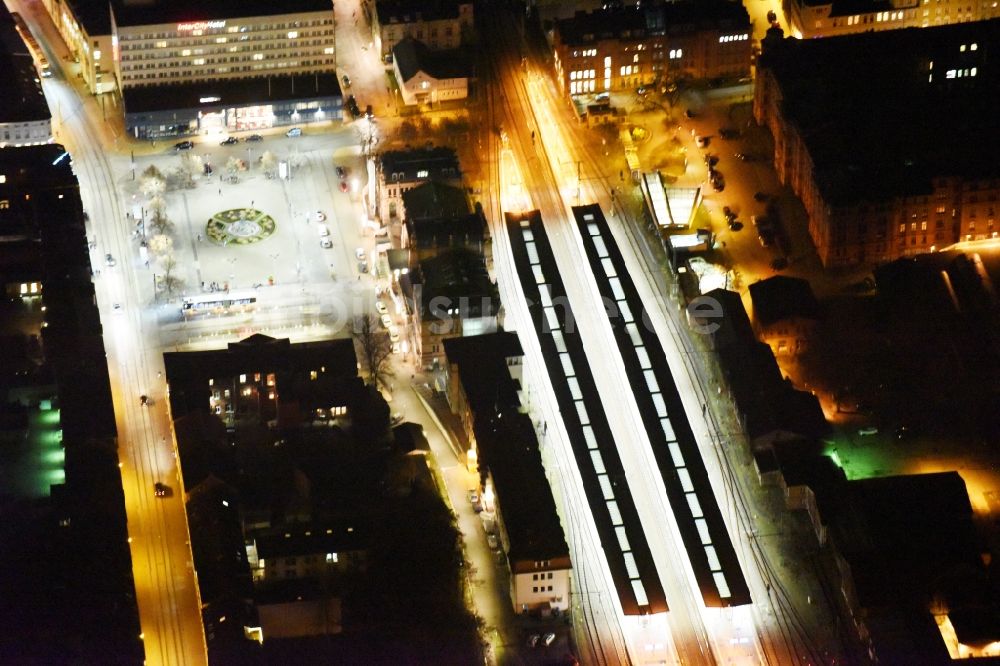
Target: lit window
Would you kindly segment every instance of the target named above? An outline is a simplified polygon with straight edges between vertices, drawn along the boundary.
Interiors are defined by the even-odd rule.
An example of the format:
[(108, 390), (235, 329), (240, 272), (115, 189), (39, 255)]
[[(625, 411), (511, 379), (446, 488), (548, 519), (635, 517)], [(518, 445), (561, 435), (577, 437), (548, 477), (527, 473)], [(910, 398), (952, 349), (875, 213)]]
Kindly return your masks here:
[(417, 172), (417, 177), (420, 178), (426, 178), (429, 176), (429, 172), (426, 170), (421, 170)]
[(167, 42), (165, 41), (166, 40), (156, 41), (155, 46), (158, 48), (164, 48), (167, 46)]
[(318, 375), (317, 371), (313, 370), (311, 371), (310, 372), (310, 379), (312, 380), (316, 380), (318, 376)]
[(977, 43), (972, 43), (970, 46), (970, 50), (972, 51), (976, 51), (978, 47)]
[(241, 374), (239, 377), (239, 382), (241, 383), (245, 383), (246, 381), (246, 374)]
[(95, 60), (99, 60), (101, 57), (101, 53), (102, 53), (99, 49), (95, 49), (93, 56)]
[(260, 61), (264, 59), (264, 57), (262, 53), (257, 53), (253, 54), (252, 59), (256, 61)]
[(300, 34), (296, 31), (289, 31), (286, 36), (290, 39), (296, 39), (299, 35)]
[(184, 49), (181, 51), (181, 55), (184, 56), (190, 56), (191, 54), (191, 50), (189, 49)]
[(338, 563), (338, 553), (327, 553), (325, 558), (327, 563)]
[(204, 65), (206, 61), (205, 58), (197, 58), (193, 60), (193, 64), (196, 65)]

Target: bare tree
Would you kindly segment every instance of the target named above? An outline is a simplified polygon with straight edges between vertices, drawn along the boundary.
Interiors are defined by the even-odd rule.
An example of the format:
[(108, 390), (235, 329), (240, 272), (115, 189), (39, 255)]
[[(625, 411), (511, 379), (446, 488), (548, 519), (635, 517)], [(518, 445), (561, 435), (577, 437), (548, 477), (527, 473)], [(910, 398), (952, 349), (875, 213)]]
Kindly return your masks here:
[(354, 326), (355, 337), (360, 348), (363, 366), (368, 370), (368, 384), (376, 386), (386, 386), (393, 373), (389, 363), (392, 351), (392, 344), (389, 338), (388, 332), (381, 328), (380, 323), (374, 315), (366, 314), (355, 319)]
[(166, 179), (162, 173), (156, 167), (151, 165), (143, 172), (140, 184), (140, 189), (144, 195), (150, 198), (161, 196), (166, 190)]
[(181, 157), (181, 167), (192, 176), (202, 173), (204, 168), (203, 158), (201, 156), (191, 152), (184, 152)]
[(163, 275), (160, 283), (163, 290), (167, 293), (168, 297), (172, 297), (175, 293), (181, 289), (183, 285), (183, 281), (174, 274), (177, 264), (176, 260), (172, 254), (167, 254), (160, 258), (160, 264), (163, 271)]
[(165, 235), (170, 233), (173, 229), (174, 225), (167, 217), (162, 209), (153, 209), (149, 221), (149, 227), (156, 235)]
[(149, 240), (148, 247), (151, 252), (158, 258), (172, 256), (173, 244), (173, 239), (167, 235), (159, 234), (154, 236)]
[(266, 174), (273, 174), (276, 168), (278, 161), (274, 153), (266, 149), (260, 157), (260, 167), (264, 172)]

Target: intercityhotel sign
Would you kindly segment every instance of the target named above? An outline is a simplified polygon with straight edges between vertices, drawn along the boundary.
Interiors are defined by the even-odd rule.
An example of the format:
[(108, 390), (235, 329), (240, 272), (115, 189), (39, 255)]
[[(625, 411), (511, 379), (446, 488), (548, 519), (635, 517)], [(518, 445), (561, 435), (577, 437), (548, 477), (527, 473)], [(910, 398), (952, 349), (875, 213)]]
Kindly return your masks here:
[(183, 23), (179, 23), (176, 28), (178, 32), (186, 32), (201, 31), (209, 29), (217, 29), (224, 28), (226, 24), (226, 20), (213, 20), (211, 21), (203, 21)]

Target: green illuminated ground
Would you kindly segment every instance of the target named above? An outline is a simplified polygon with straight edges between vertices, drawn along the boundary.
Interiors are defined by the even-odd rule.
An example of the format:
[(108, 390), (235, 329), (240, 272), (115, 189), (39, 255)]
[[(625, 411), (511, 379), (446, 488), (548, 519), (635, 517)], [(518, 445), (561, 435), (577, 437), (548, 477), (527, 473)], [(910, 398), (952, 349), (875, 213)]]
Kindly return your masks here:
[(0, 469), (0, 485), (5, 493), (18, 497), (29, 498), (49, 497), (51, 485), (63, 483), (65, 479), (64, 468), (64, 453), (58, 408), (30, 411), (28, 433), (16, 432), (5, 434), (0, 441), (6, 463)]

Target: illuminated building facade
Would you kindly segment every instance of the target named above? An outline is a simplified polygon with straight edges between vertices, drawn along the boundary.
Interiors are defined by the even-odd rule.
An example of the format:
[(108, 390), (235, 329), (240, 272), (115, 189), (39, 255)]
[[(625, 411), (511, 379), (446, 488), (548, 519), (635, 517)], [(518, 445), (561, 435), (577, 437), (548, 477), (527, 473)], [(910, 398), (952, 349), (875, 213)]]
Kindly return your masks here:
[(899, 0), (884, 0), (863, 4), (850, 0), (783, 0), (783, 6), (791, 34), (800, 38), (823, 37), (913, 27), (931, 27), (1000, 17), (1000, 2), (996, 0), (933, 0), (922, 0), (915, 2)]
[(0, 7), (0, 86), (5, 92), (6, 103), (0, 108), (0, 148), (42, 145), (53, 142), (51, 116), (41, 88), (38, 72), (32, 57), (15, 29), (13, 22), (5, 8)]
[(114, 92), (116, 85), (112, 55), (112, 40), (110, 14), (107, 1), (98, 0), (40, 0), (44, 6), (75, 60), (80, 64), (80, 73), (90, 93), (97, 94)]
[(115, 74), (122, 89), (134, 86), (177, 84), (210, 80), (332, 72), (336, 70), (333, 5), (329, 0), (295, 0), (278, 3), (251, 0), (233, 5), (225, 2), (209, 3), (182, 2), (136, 3), (118, 0), (112, 6), (112, 27)]
[(698, 2), (682, 1), (642, 7), (614, 8), (587, 13), (579, 12), (572, 18), (556, 22), (551, 36), (557, 77), (564, 90), (572, 95), (629, 90), (659, 82), (681, 78), (712, 78), (749, 76), (751, 60), (751, 27), (748, 13), (742, 5), (728, 2)]
[(433, 50), (455, 49), (471, 39), (474, 13), (472, 3), (454, 0), (378, 0), (375, 4), (375, 13), (369, 18), (372, 29), (372, 39), (384, 60), (390, 59), (394, 46), (407, 37), (418, 40)]
[(337, 83), (333, 7), (330, 0), (289, 0), (279, 3), (256, 0), (218, 0), (202, 4), (189, 0), (114, 0), (111, 9), (112, 49), (114, 73), (123, 98), (127, 131), (137, 138), (219, 133), (329, 121), (341, 118), (341, 91)]
[(1000, 45), (1000, 20), (930, 28), (868, 33), (827, 40), (765, 42), (756, 80), (754, 106), (755, 119), (768, 127), (775, 139), (775, 168), (781, 182), (790, 186), (801, 199), (809, 218), (809, 232), (825, 266), (843, 266), (881, 262), (943, 248), (957, 242), (998, 237), (1000, 177), (995, 155), (1000, 154), (1000, 141), (992, 114), (984, 111), (1000, 105), (1000, 70), (990, 56)]

